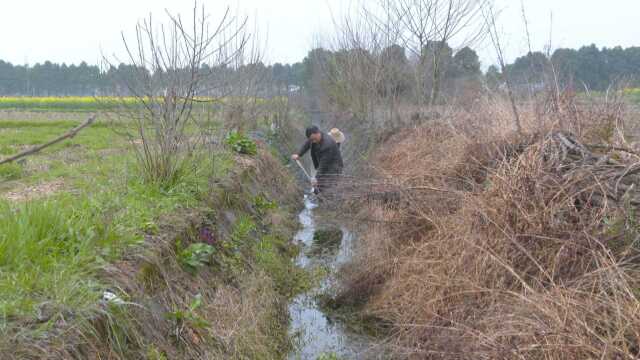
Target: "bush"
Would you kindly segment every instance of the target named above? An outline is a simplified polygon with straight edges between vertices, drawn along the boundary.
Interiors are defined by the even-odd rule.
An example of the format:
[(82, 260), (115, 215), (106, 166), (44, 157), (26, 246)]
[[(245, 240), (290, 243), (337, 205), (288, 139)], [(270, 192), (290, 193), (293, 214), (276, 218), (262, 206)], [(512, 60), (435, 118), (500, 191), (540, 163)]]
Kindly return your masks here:
[(236, 131), (232, 131), (234, 132), (229, 133), (226, 139), (226, 143), (236, 152), (240, 154), (251, 155), (257, 155), (257, 147), (256, 143), (245, 135)]
[(270, 200), (263, 195), (258, 195), (254, 197), (253, 202), (254, 207), (259, 214), (262, 215), (266, 214), (269, 210), (272, 210), (277, 208), (277, 203), (274, 201)]
[(196, 271), (201, 267), (205, 266), (210, 262), (211, 256), (215, 250), (212, 246), (204, 243), (197, 243), (189, 245), (187, 248), (179, 251), (178, 256), (178, 260), (180, 264), (188, 270), (192, 272)]
[(9, 163), (7, 164), (0, 165), (0, 180), (14, 180), (19, 179), (21, 176), (22, 178), (23, 170), (22, 166), (16, 163)]

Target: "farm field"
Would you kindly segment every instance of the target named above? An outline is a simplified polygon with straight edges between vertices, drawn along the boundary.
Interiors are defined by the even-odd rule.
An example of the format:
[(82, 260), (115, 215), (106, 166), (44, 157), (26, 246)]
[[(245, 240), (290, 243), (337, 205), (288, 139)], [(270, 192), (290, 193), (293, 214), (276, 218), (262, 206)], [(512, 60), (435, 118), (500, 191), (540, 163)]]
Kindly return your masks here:
[[(111, 111), (120, 107), (136, 107), (140, 101), (134, 97), (86, 96), (81, 97), (75, 96), (30, 97), (28, 96), (19, 96), (17, 97), (0, 97), (0, 111), (54, 112), (53, 113), (63, 112), (76, 113), (102, 111)], [(195, 101), (201, 103), (215, 103), (240, 101), (261, 104), (268, 102), (267, 100), (261, 98), (247, 97), (231, 97), (227, 96), (222, 98), (206, 97), (196, 97)], [(279, 101), (283, 101), (287, 98), (275, 98)]]
[[(143, 184), (136, 175), (134, 158), (123, 138), (119, 137), (103, 120), (98, 119), (96, 123), (81, 132), (74, 138), (45, 149), (42, 153), (25, 158), (22, 162), (0, 165), (0, 219), (3, 271), (14, 270), (16, 276), (1, 277), (0, 290), (5, 296), (0, 303), (0, 312), (10, 316), (28, 316), (35, 304), (45, 301), (61, 302), (74, 308), (85, 309), (97, 290), (91, 277), (80, 280), (92, 271), (97, 261), (105, 261), (116, 256), (129, 245), (141, 242), (144, 230), (153, 229), (155, 220), (160, 216), (175, 210), (178, 206), (193, 206), (198, 200), (198, 186), (205, 188), (207, 177), (201, 174), (212, 169), (202, 167), (188, 179), (168, 191)], [(62, 120), (52, 113), (41, 113), (35, 118), (16, 112), (0, 119), (0, 154), (5, 157), (58, 136), (79, 124), (77, 120)], [(50, 256), (42, 249), (48, 249), (58, 256)], [(110, 217), (110, 224), (102, 223), (105, 216)], [(76, 256), (69, 256), (69, 251), (73, 248)], [(18, 251), (14, 242), (19, 240)]]
[(30, 97), (25, 96), (21, 97), (0, 97), (0, 110), (16, 110), (29, 111), (52, 112), (66, 111), (69, 112), (84, 112), (111, 109), (117, 106), (121, 103), (130, 104), (135, 104), (135, 98), (128, 98), (120, 99), (112, 97), (78, 97), (74, 96), (62, 97)]
[[(186, 219), (197, 218), (201, 221), (210, 205), (212, 179), (225, 179), (231, 175), (236, 156), (224, 146), (215, 146), (215, 153), (198, 152), (190, 160), (186, 170), (175, 183), (164, 185), (145, 182), (140, 174), (132, 144), (114, 130), (113, 125), (104, 115), (98, 114), (96, 122), (73, 137), (14, 163), (0, 165), (0, 294), (0, 355), (14, 351), (13, 341), (26, 338), (36, 341), (49, 341), (46, 334), (67, 324), (75, 328), (92, 328), (91, 321), (104, 311), (102, 299), (106, 290), (117, 293), (112, 282), (105, 279), (105, 270), (144, 247), (151, 237), (164, 236), (166, 227), (180, 227)], [(81, 123), (91, 114), (67, 101), (58, 102), (44, 101), (47, 110), (35, 103), (23, 110), (0, 110), (0, 160), (60, 136)], [(254, 259), (252, 249), (244, 250), (248, 257), (259, 263), (255, 269), (287, 266), (289, 255), (273, 250), (284, 237), (272, 235), (258, 245), (269, 248), (261, 253), (261, 259)], [(170, 248), (182, 255), (185, 268), (201, 266), (200, 260), (191, 259), (190, 247), (180, 236)], [(234, 239), (241, 242), (246, 240), (258, 220), (246, 215), (240, 215), (241, 221)], [(260, 213), (276, 211), (266, 194), (239, 200), (255, 202), (261, 206), (270, 205)], [(279, 294), (262, 280), (261, 290), (275, 299)], [(113, 350), (124, 354), (132, 346), (108, 345)], [(267, 300), (258, 311), (277, 311)], [(109, 337), (95, 335), (94, 342), (111, 341)], [(225, 245), (230, 251), (245, 244)], [(185, 299), (185, 307), (193, 305), (193, 299)], [(272, 326), (277, 326), (272, 318), (265, 319)], [(259, 346), (261, 341), (256, 340), (248, 346)], [(264, 278), (273, 274), (264, 270)], [(177, 236), (172, 229), (167, 236)], [(152, 351), (143, 346), (139, 351)], [(136, 272), (127, 275), (136, 278)]]
[(123, 7), (87, 0), (65, 12), (55, 2), (4, 1), (0, 50), (0, 360), (242, 360), (533, 359), (537, 360), (640, 359), (640, 42), (630, 29), (640, 8), (640, 0), (605, 6), (594, 1), (558, 1), (406, 0), (347, 2), (306, 1), (302, 7), (283, 2), (232, 2), (138, 1)]

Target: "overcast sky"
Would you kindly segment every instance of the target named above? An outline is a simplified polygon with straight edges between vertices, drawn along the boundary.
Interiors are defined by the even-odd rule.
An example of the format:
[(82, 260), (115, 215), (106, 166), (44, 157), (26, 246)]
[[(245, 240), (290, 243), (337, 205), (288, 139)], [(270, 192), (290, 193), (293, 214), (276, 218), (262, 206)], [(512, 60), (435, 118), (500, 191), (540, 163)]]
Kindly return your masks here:
[[(122, 53), (120, 31), (130, 34), (137, 21), (152, 12), (156, 18), (162, 18), (165, 9), (180, 13), (189, 13), (192, 1), (186, 0), (0, 0), (0, 59), (21, 64), (47, 61), (77, 63), (83, 60), (93, 64), (99, 61), (101, 54)], [(534, 47), (540, 51), (548, 41), (551, 23), (550, 18), (553, 12), (553, 47), (578, 47), (592, 42), (599, 46), (640, 46), (640, 0), (524, 0)], [(212, 15), (220, 14), (227, 4), (247, 15), (258, 24), (262, 38), (267, 40), (267, 62), (295, 62), (301, 60), (312, 46), (319, 33), (331, 31), (333, 18), (339, 17), (353, 1), (325, 0), (242, 0), (238, 1), (200, 0)], [(524, 34), (519, 0), (497, 0), (497, 8), (503, 9), (500, 20), (509, 59), (526, 52), (527, 44)], [(477, 45), (484, 66), (494, 62), (493, 52), (485, 45)]]

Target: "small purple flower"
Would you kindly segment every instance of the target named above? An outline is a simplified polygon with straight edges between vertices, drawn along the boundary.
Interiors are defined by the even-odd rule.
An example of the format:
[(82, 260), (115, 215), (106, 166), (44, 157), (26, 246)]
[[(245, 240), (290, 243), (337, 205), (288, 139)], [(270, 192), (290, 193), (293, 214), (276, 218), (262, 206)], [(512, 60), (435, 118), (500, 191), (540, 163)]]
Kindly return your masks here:
[(214, 245), (216, 242), (215, 238), (213, 233), (209, 227), (203, 226), (205, 227), (201, 227), (199, 231), (199, 235), (200, 241), (206, 243), (210, 245)]

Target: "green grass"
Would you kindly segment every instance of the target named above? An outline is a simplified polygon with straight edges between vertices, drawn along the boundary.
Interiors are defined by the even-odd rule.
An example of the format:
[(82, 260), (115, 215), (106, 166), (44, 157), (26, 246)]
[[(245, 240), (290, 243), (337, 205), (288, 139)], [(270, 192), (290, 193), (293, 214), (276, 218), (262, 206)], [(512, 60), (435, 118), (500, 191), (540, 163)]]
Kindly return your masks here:
[[(140, 245), (148, 234), (157, 234), (165, 223), (181, 210), (209, 206), (212, 177), (224, 178), (235, 164), (232, 149), (198, 155), (190, 160), (176, 183), (169, 186), (144, 182), (134, 154), (128, 149), (126, 140), (115, 134), (107, 123), (101, 120), (85, 129), (75, 137), (27, 158), (25, 163), (0, 166), (0, 336), (10, 339), (20, 334), (19, 340), (51, 335), (50, 331), (63, 316), (70, 326), (93, 330), (88, 320), (105, 311), (100, 305), (100, 299), (105, 288), (101, 275), (103, 269)], [(310, 281), (291, 261), (293, 248), (284, 232), (266, 232), (268, 224), (262, 222), (270, 212), (279, 211), (278, 205), (265, 194), (253, 195), (243, 191), (238, 196), (238, 220), (227, 238), (212, 247), (200, 244), (177, 247), (179, 264), (196, 275), (207, 265), (215, 271), (218, 265), (237, 279), (243, 279), (250, 273), (261, 279), (265, 289), (289, 296)], [(23, 114), (0, 111), (0, 158), (14, 154), (27, 148), (51, 140), (79, 124), (84, 117), (58, 113)], [(4, 200), (2, 192), (47, 182), (63, 180), (64, 190), (39, 199), (16, 203)], [(261, 319), (276, 327), (274, 336), (286, 337), (286, 323), (274, 306), (269, 306), (268, 318)], [(134, 321), (129, 315), (116, 313), (109, 306), (109, 318), (117, 319), (122, 328), (114, 332), (126, 337), (127, 321)], [(192, 322), (198, 319), (177, 309), (172, 313), (176, 322)], [(162, 351), (149, 347), (150, 358), (162, 358)], [(0, 353), (12, 350), (8, 339)], [(252, 209), (251, 213), (244, 213), (241, 209)], [(221, 200), (216, 206), (225, 207)]]
[[(52, 121), (28, 120), (0, 120), (0, 154), (5, 155), (11, 155), (19, 152), (31, 146), (42, 144), (55, 138), (67, 132), (78, 125), (80, 122), (59, 120)], [(101, 150), (124, 144), (124, 140), (116, 135), (106, 123), (102, 122), (98, 122), (78, 133), (76, 137), (64, 141), (51, 147), (45, 149), (44, 153), (52, 153), (68, 147), (80, 146), (94, 150)]]
[(329, 353), (324, 353), (320, 355), (315, 359), (317, 360), (339, 360), (341, 359), (339, 356), (332, 352), (327, 352)]
[[(230, 168), (230, 154), (218, 153), (214, 168), (209, 154), (193, 159), (193, 163), (176, 184), (169, 188), (143, 183), (138, 173), (134, 156), (126, 152), (103, 157), (97, 151), (118, 140), (106, 126), (87, 129), (71, 142), (83, 146), (76, 151), (83, 153), (82, 161), (70, 164), (63, 159), (48, 161), (48, 171), (31, 174), (20, 181), (33, 182), (62, 177), (74, 194), (63, 193), (44, 199), (15, 205), (0, 199), (0, 331), (8, 329), (15, 320), (33, 318), (42, 304), (54, 304), (56, 312), (72, 311), (75, 315), (96, 309), (102, 287), (96, 274), (101, 266), (116, 259), (130, 247), (143, 241), (144, 230), (154, 229), (156, 221), (165, 214), (172, 214), (178, 209), (198, 206), (208, 189), (208, 180), (215, 171), (220, 176)], [(68, 127), (66, 123), (54, 123), (49, 126), (16, 126), (22, 135), (0, 138), (0, 147), (20, 143), (37, 143), (40, 137), (52, 135)], [(0, 168), (0, 177), (19, 178), (19, 164)], [(56, 156), (56, 149), (50, 149), (49, 156)], [(69, 147), (63, 143), (61, 148)]]
[(307, 290), (311, 287), (313, 279), (310, 273), (294, 265), (289, 259), (295, 258), (294, 248), (288, 243), (288, 239), (276, 234), (268, 234), (263, 236), (260, 240), (253, 245), (253, 254), (255, 265), (271, 277), (279, 293), (291, 298), (298, 294)]
[(20, 164), (14, 163), (9, 163), (0, 165), (0, 181), (16, 180), (22, 177), (23, 173), (23, 168)]
[(79, 176), (74, 185), (83, 195), (77, 196), (62, 194), (45, 200), (33, 201), (24, 204), (12, 205), (5, 201), (0, 204), (0, 270), (3, 274), (0, 284), (0, 292), (4, 295), (0, 301), (0, 311), (4, 320), (8, 317), (27, 317), (35, 312), (37, 304), (49, 301), (66, 308), (83, 310), (93, 307), (97, 300), (99, 287), (94, 276), (98, 267), (116, 258), (131, 245), (139, 244), (143, 239), (142, 229), (162, 215), (171, 213), (182, 207), (196, 206), (207, 187), (208, 172), (213, 170), (201, 162), (198, 172), (187, 175), (173, 188), (165, 189), (141, 183), (134, 174), (122, 180), (112, 175), (114, 170), (124, 170), (113, 161), (96, 169), (94, 176), (86, 178)]
[(4, 295), (0, 301), (0, 312), (2, 319), (32, 317), (36, 312), (38, 305), (47, 302), (53, 303), (59, 310), (70, 309), (82, 313), (91, 304), (96, 302), (98, 297), (95, 279), (89, 275), (100, 262), (103, 247), (122, 241), (113, 227), (102, 225), (91, 211), (92, 204), (84, 198), (79, 204), (77, 200), (67, 197), (48, 201), (28, 203), (14, 208), (7, 203), (0, 203), (0, 267), (2, 274), (0, 281), (0, 292)]
[[(80, 176), (84, 177), (89, 172), (103, 168), (105, 163), (112, 157), (118, 160), (122, 160), (122, 153), (129, 153), (128, 142), (124, 137), (117, 134), (106, 120), (99, 119), (96, 123), (84, 129), (73, 138), (65, 140), (55, 145), (46, 148), (36, 155), (26, 158), (27, 165), (22, 167), (20, 171), (15, 167), (4, 169), (0, 167), (0, 180), (20, 180), (27, 184), (54, 179)], [(40, 117), (34, 119), (0, 119), (0, 159), (54, 139), (78, 125), (82, 121), (56, 119), (50, 120)], [(131, 153), (126, 156), (131, 158)]]

